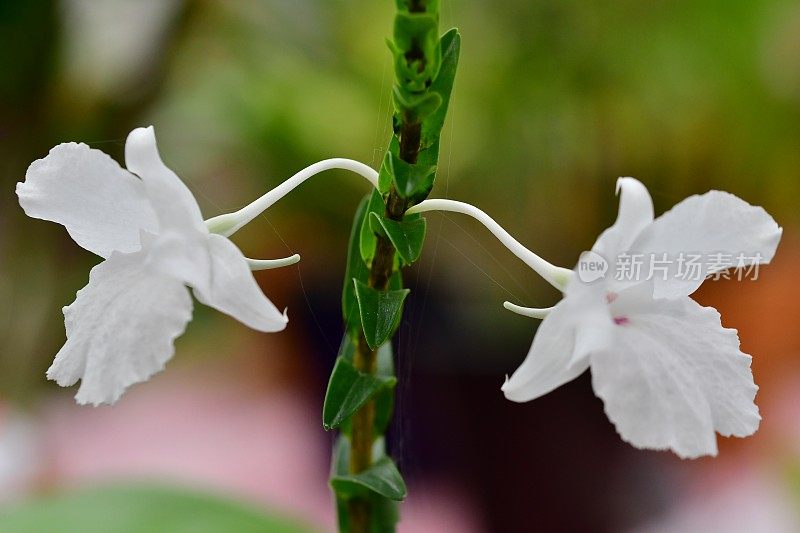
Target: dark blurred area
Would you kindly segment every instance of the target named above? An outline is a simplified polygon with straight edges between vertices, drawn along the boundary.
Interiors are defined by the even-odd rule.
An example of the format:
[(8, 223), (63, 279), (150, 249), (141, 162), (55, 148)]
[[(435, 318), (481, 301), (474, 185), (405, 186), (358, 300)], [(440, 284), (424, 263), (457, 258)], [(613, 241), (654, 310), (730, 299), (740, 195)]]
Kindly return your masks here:
[[(795, 273), (800, 265), (800, 4), (795, 0), (442, 1), (443, 27), (459, 26), (464, 42), (434, 195), (477, 204), (527, 245), (554, 263), (569, 267), (616, 215), (615, 179), (634, 175), (649, 187), (659, 214), (689, 195), (720, 188), (766, 208), (785, 230), (774, 264), (763, 268), (757, 281), (707, 282), (695, 298), (720, 310), (725, 326), (739, 329), (743, 351), (752, 354), (763, 426), (751, 439), (720, 439), (719, 458), (683, 462), (667, 453), (637, 451), (618, 437), (593, 394), (588, 374), (532, 403), (506, 402), (499, 387), (526, 355), (538, 322), (507, 313), (502, 300), (539, 308), (554, 304), (558, 296), (472, 220), (431, 213), (423, 259), (404, 275), (411, 294), (397, 340), (398, 398), (390, 444), (411, 487), (401, 531), (577, 532), (800, 531), (800, 332), (800, 290)], [(81, 141), (121, 161), (126, 133), (138, 126), (154, 124), (163, 160), (191, 187), (207, 218), (239, 208), (311, 162), (330, 157), (350, 157), (377, 167), (389, 141), (392, 67), (384, 39), (391, 31), (393, 2), (298, 0), (110, 0), (0, 2), (0, 347), (0, 503), (11, 503), (52, 490), (114, 478), (158, 477), (210, 488), (302, 516), (328, 531), (335, 521), (325, 482), (331, 437), (319, 422), (325, 386), (341, 338), (340, 295), (352, 212), (367, 189), (360, 178), (336, 170), (309, 181), (233, 238), (250, 257), (304, 256), (298, 267), (256, 274), (261, 286), (279, 308), (289, 307), (290, 325), (280, 334), (262, 335), (200, 305), (165, 372), (131, 389), (114, 408), (83, 408), (43, 374), (65, 339), (61, 307), (70, 303), (99, 259), (75, 245), (61, 226), (24, 217), (13, 190), (29, 164), (60, 142)]]

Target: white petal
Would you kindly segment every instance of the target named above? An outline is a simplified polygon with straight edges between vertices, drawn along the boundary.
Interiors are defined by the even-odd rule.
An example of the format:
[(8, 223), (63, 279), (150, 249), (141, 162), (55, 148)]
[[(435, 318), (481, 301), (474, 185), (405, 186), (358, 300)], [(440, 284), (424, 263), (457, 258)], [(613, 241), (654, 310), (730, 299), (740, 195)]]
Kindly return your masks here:
[[(684, 200), (662, 215), (640, 234), (631, 247), (633, 251), (662, 258), (662, 254), (668, 254), (669, 268), (666, 275), (658, 273), (654, 276), (656, 284), (655, 297), (675, 297), (689, 295), (699, 287), (707, 275), (737, 265), (737, 255), (741, 254), (745, 266), (755, 263), (766, 264), (772, 259), (783, 231), (763, 208), (751, 205), (728, 192), (711, 191), (701, 195), (694, 195)], [(705, 267), (700, 276), (681, 276), (678, 270), (678, 254), (704, 254), (701, 264)], [(708, 254), (723, 254), (709, 262)], [(760, 260), (752, 260), (760, 256)]]
[(529, 353), (521, 365), (503, 385), (502, 389), (507, 399), (518, 402), (530, 401), (547, 393), (579, 376), (588, 368), (589, 359), (584, 352), (576, 357), (575, 350), (576, 323), (580, 318), (579, 311), (568, 297), (555, 305), (539, 326)]
[(173, 340), (182, 334), (191, 317), (192, 305), (191, 297), (183, 283), (146, 267), (146, 250), (130, 254), (113, 253), (107, 260), (92, 269), (88, 285), (78, 292), (76, 300), (64, 310), (67, 339), (46, 375), (63, 386), (73, 385), (79, 378), (82, 382), (75, 400), (82, 404), (114, 403), (129, 385), (145, 380), (162, 369), (174, 352)]
[(148, 195), (163, 230), (167, 228), (195, 228), (207, 232), (198, 204), (190, 191), (177, 175), (162, 162), (158, 151), (153, 127), (134, 129), (128, 136), (125, 148), (126, 167), (143, 180)]
[(653, 222), (653, 207), (652, 200), (645, 186), (639, 181), (633, 178), (627, 177), (617, 179), (617, 192), (620, 196), (620, 202), (618, 216), (614, 224), (600, 235), (592, 249), (595, 252), (600, 254), (612, 265), (617, 254), (626, 250), (644, 228)]
[(723, 435), (746, 436), (756, 431), (760, 420), (758, 409), (753, 401), (757, 390), (750, 369), (751, 357), (739, 351), (739, 341), (735, 330), (722, 328), (719, 315), (713, 308), (703, 307), (689, 298), (651, 300), (649, 309), (642, 305), (641, 291), (636, 288), (619, 294), (614, 306), (615, 313), (627, 319), (626, 323), (616, 326), (613, 345), (609, 349), (593, 353), (591, 357), (592, 381), (596, 395), (604, 400), (606, 413), (623, 439), (639, 448), (670, 449), (683, 458), (717, 454), (715, 430)]
[(195, 287), (194, 293), (198, 300), (231, 316), (248, 326), (259, 331), (272, 332), (284, 329), (288, 319), (266, 298), (253, 277), (246, 259), (235, 245), (222, 235), (211, 234), (207, 237), (211, 263), (210, 287)]
[(154, 236), (142, 235), (143, 246), (147, 248), (146, 266), (153, 270), (194, 287), (207, 290), (211, 282), (211, 261), (207, 235), (196, 229), (189, 228), (182, 230), (169, 229), (160, 235)]
[(25, 182), (17, 184), (16, 192), (21, 206), (29, 216), (55, 222), (64, 225), (75, 242), (84, 248), (104, 258), (109, 256), (112, 251), (131, 252), (140, 249), (139, 230), (156, 231), (157, 221), (144, 190), (143, 182), (134, 175), (120, 167), (116, 162), (103, 152), (78, 143), (65, 143), (54, 147), (45, 158), (33, 162), (27, 170)]

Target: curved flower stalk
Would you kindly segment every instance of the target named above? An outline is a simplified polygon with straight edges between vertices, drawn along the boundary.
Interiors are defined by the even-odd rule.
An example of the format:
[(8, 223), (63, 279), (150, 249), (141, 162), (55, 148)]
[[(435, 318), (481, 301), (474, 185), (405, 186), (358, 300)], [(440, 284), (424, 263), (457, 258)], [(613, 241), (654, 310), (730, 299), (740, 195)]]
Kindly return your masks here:
[[(468, 215), (480, 222), (515, 255), (549, 283), (560, 290), (564, 289), (572, 276), (573, 272), (568, 269), (553, 265), (542, 258), (521, 244), (484, 211), (468, 203), (446, 199), (429, 199), (409, 208), (407, 213), (412, 214), (438, 210), (443, 211), (455, 212)], [(518, 306), (513, 306), (518, 309), (525, 309)]]
[[(564, 298), (551, 309), (526, 309), (507, 302), (505, 307), (528, 316), (543, 318), (527, 358), (501, 388), (508, 399), (519, 402), (535, 400), (591, 368), (594, 393), (603, 400), (606, 413), (623, 439), (639, 448), (670, 449), (684, 459), (717, 454), (716, 431), (724, 436), (746, 437), (756, 431), (761, 418), (754, 400), (757, 389), (750, 369), (751, 357), (741, 352), (736, 330), (723, 328), (717, 310), (699, 305), (689, 297), (708, 275), (730, 268), (746, 268), (771, 261), (783, 231), (767, 213), (730, 194), (716, 191), (690, 197), (654, 220), (652, 200), (643, 183), (631, 178), (621, 178), (616, 187), (621, 194), (618, 220), (598, 238), (591, 251), (584, 254), (563, 290)], [(681, 275), (686, 266), (684, 253), (717, 258), (699, 265), (692, 276)], [(638, 275), (621, 275), (638, 257)], [(585, 267), (592, 262), (597, 273), (587, 277)], [(430, 210), (424, 201), (415, 211)]]
[(310, 178), (326, 170), (335, 169), (348, 170), (364, 177), (374, 188), (378, 188), (378, 173), (370, 167), (357, 161), (341, 158), (334, 158), (320, 161), (305, 168), (292, 176), (276, 187), (241, 209), (235, 212), (220, 215), (207, 220), (206, 224), (210, 231), (229, 237), (250, 222), (283, 197)]
[(21, 205), (29, 216), (63, 224), (77, 244), (105, 259), (91, 270), (88, 285), (78, 292), (76, 300), (64, 309), (67, 339), (46, 375), (66, 387), (82, 380), (75, 400), (82, 404), (114, 403), (128, 386), (145, 380), (162, 369), (174, 352), (173, 340), (183, 333), (192, 313), (192, 301), (186, 286), (191, 286), (196, 299), (233, 317), (252, 328), (264, 332), (282, 331), (288, 320), (263, 294), (249, 271), (295, 263), (299, 256), (276, 260), (248, 260), (229, 239), (208, 231), (195, 198), (178, 177), (164, 165), (158, 153), (153, 127), (135, 129), (129, 134), (125, 149), (127, 171), (102, 152), (82, 144), (66, 143), (54, 147), (46, 157), (31, 164), (22, 183), (15, 188)]

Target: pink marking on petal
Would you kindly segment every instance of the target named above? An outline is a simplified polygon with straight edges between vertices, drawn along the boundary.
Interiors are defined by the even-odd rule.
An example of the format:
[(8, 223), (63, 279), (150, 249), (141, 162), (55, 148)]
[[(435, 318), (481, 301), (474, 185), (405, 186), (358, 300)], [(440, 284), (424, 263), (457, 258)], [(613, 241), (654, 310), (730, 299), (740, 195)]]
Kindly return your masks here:
[(615, 317), (613, 318), (613, 322), (617, 325), (625, 325), (629, 323), (629, 318), (627, 317), (621, 316), (619, 317)]
[(606, 295), (606, 300), (608, 304), (612, 303), (618, 296), (618, 294), (614, 292), (609, 291)]

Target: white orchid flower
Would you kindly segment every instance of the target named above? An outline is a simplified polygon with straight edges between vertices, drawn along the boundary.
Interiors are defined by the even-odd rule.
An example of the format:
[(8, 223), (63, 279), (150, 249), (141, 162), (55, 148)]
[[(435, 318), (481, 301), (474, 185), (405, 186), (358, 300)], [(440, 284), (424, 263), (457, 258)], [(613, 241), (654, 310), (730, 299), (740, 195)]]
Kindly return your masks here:
[[(55, 146), (46, 157), (30, 164), (24, 183), (18, 183), (16, 191), (21, 205), (29, 216), (63, 224), (77, 244), (105, 259), (91, 270), (88, 285), (78, 292), (76, 300), (64, 309), (67, 339), (46, 375), (63, 387), (82, 381), (75, 400), (82, 404), (114, 403), (129, 385), (144, 381), (161, 370), (174, 353), (173, 340), (183, 333), (192, 313), (192, 301), (187, 285), (201, 302), (231, 316), (253, 329), (265, 332), (282, 331), (288, 319), (263, 295), (250, 271), (292, 264), (299, 260), (299, 255), (277, 260), (249, 260), (227, 237), (258, 214), (251, 208), (204, 222), (194, 196), (179, 178), (161, 161), (152, 127), (135, 129), (129, 134), (125, 148), (126, 170), (101, 151), (74, 142)], [(290, 180), (295, 186), (316, 173), (327, 168), (350, 168), (357, 163), (346, 160), (327, 160), (298, 173)], [(292, 189), (283, 185), (257, 201), (263, 209)], [(362, 165), (357, 168), (376, 183), (375, 171)]]
[[(617, 188), (621, 193), (619, 214), (615, 224), (600, 236), (589, 254), (609, 262), (605, 274), (589, 284), (547, 263), (515, 241), (476, 207), (445, 200), (430, 200), (412, 208), (413, 213), (436, 209), (463, 212), (480, 220), (515, 253), (566, 295), (551, 309), (525, 309), (506, 302), (507, 308), (542, 320), (527, 358), (501, 388), (508, 399), (519, 402), (533, 400), (572, 380), (591, 367), (594, 392), (604, 403), (606, 413), (623, 439), (639, 448), (672, 450), (682, 458), (717, 455), (715, 431), (724, 436), (749, 436), (757, 430), (761, 418), (754, 400), (757, 389), (750, 369), (751, 357), (741, 352), (736, 330), (723, 328), (717, 310), (699, 305), (689, 297), (712, 272), (770, 262), (783, 231), (767, 212), (719, 190), (688, 198), (654, 221), (652, 198), (642, 183), (632, 178), (620, 178)], [(699, 275), (687, 280), (676, 275), (681, 252), (717, 253), (727, 259), (702, 269)], [(641, 266), (642, 278), (618, 280), (614, 275), (624, 257), (652, 258)], [(662, 275), (646, 276), (653, 258), (672, 258)]]
[(125, 145), (126, 170), (101, 151), (76, 143), (59, 144), (44, 158), (31, 163), (24, 182), (16, 185), (20, 203), (29, 216), (61, 223), (80, 246), (106, 259), (91, 270), (88, 285), (78, 292), (76, 300), (64, 309), (67, 339), (46, 375), (66, 387), (82, 380), (75, 400), (82, 404), (114, 403), (129, 385), (145, 380), (162, 369), (174, 353), (173, 340), (183, 333), (192, 313), (192, 300), (186, 286), (191, 286), (198, 300), (232, 316), (254, 329), (267, 332), (283, 330), (288, 320), (260, 291), (240, 250), (227, 238), (208, 232), (197, 203), (188, 188), (160, 159), (152, 127), (132, 130)]

